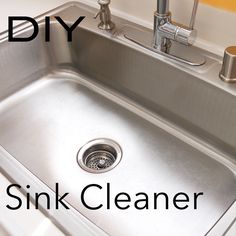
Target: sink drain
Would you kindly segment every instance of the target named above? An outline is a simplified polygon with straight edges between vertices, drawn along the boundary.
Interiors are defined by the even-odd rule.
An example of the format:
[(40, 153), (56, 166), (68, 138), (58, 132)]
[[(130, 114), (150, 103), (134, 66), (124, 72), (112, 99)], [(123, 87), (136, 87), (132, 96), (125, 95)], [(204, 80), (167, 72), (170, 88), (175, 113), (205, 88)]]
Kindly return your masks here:
[(94, 173), (103, 173), (109, 171), (115, 167), (116, 166), (117, 166), (120, 161), (122, 156), (122, 152), (120, 147), (117, 143), (112, 140), (108, 139), (97, 139), (91, 141), (83, 146), (79, 151), (77, 155), (77, 161), (81, 168), (89, 172)]

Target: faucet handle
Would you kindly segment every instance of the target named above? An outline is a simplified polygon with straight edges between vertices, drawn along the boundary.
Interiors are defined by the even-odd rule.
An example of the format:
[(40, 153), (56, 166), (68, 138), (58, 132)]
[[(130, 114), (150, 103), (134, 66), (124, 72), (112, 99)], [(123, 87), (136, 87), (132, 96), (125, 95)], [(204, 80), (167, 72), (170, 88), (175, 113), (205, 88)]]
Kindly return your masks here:
[(197, 12), (199, 3), (199, 0), (194, 0), (194, 3), (191, 17), (190, 21), (189, 28), (193, 30), (194, 28), (196, 17)]

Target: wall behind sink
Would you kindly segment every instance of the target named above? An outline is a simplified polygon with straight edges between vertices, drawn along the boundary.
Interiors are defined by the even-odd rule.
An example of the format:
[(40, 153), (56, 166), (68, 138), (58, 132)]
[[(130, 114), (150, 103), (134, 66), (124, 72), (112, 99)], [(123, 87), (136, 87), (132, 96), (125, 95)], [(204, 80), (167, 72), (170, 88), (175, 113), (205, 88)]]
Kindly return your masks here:
[(229, 10), (229, 11), (233, 11), (236, 12), (236, 1), (234, 0), (200, 0), (201, 2), (217, 7)]
[[(198, 30), (198, 39), (196, 43), (197, 45), (210, 50), (218, 54), (222, 54), (225, 47), (231, 45), (236, 45), (236, 31), (235, 27), (236, 21), (236, 0), (200, 0), (201, 2), (198, 12), (196, 23), (196, 27)], [(11, 0), (9, 1), (5, 1), (1, 3), (0, 14), (0, 31), (7, 29), (7, 19), (9, 15), (24, 15), (35, 16), (43, 12), (69, 1), (70, 0)], [(114, 14), (128, 18), (131, 20), (146, 26), (152, 28), (153, 16), (156, 5), (156, 0), (112, 0), (112, 5), (111, 3), (113, 14)], [(192, 8), (193, 0), (170, 0), (170, 6), (174, 20), (186, 24), (188, 24)], [(86, 2), (93, 6), (97, 6), (96, 0), (81, 0), (81, 2)]]

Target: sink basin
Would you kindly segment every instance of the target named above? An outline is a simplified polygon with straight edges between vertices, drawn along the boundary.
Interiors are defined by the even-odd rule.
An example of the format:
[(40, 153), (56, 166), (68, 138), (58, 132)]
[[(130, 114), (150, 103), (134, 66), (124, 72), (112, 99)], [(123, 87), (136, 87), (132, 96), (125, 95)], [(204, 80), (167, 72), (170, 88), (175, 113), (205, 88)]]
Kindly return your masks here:
[[(122, 36), (122, 25), (128, 25), (126, 21), (115, 18), (119, 31), (109, 34), (97, 29), (97, 22), (92, 18), (94, 10), (81, 4), (71, 4), (57, 10), (57, 14), (69, 22), (81, 15), (87, 16), (80, 26), (73, 32), (73, 43), (66, 42), (66, 35), (60, 24), (54, 23), (51, 27), (51, 43), (44, 43), (44, 24), (41, 24), (39, 36), (33, 42), (23, 43), (10, 43), (3, 39), (0, 45), (0, 145), (10, 154), (49, 187), (53, 189), (56, 183), (60, 184), (61, 194), (68, 192), (67, 202), (88, 219), (107, 233), (114, 236), (149, 235), (170, 235), (193, 236), (206, 235), (236, 199), (235, 155), (236, 151), (236, 86), (228, 87), (218, 79), (219, 57), (203, 51), (207, 59), (206, 65), (198, 67), (184, 66), (133, 44)], [(150, 200), (150, 210), (137, 210), (131, 207), (122, 211), (113, 206), (109, 209), (90, 210), (81, 204), (80, 196), (82, 189), (89, 184), (100, 184), (104, 190), (95, 189), (87, 193), (86, 199), (89, 204), (94, 206), (105, 202), (106, 188), (108, 182), (111, 187), (111, 197), (120, 192), (127, 192), (134, 199), (137, 192), (144, 192), (151, 196), (155, 192), (166, 192), (170, 198), (169, 210), (163, 209), (163, 203), (160, 199), (160, 208), (152, 209)], [(77, 153), (87, 142), (99, 138), (107, 138), (115, 141), (122, 148), (122, 158), (119, 164), (108, 172), (96, 174), (85, 171), (77, 164)], [(189, 208), (183, 210), (175, 209), (171, 202), (174, 195), (182, 191), (190, 196)], [(193, 209), (192, 195), (200, 192), (205, 194), (199, 198), (197, 211)], [(20, 30), (18, 34), (23, 36), (32, 32), (30, 26)]]

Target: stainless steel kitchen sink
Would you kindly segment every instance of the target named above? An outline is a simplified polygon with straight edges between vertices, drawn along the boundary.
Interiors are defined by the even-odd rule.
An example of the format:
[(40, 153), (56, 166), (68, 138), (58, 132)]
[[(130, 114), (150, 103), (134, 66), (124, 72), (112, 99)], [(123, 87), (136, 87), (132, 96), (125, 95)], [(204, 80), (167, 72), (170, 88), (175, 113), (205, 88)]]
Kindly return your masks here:
[[(72, 22), (79, 16), (87, 16), (78, 29), (73, 33), (73, 43), (67, 42), (65, 31), (58, 23), (52, 25), (51, 42), (44, 43), (44, 23), (41, 24), (39, 36), (30, 43), (9, 43), (2, 34), (0, 49), (0, 144), (8, 153), (49, 187), (53, 188), (56, 182), (60, 183), (61, 193), (69, 191), (67, 202), (80, 213), (108, 234), (114, 236), (160, 235), (205, 236), (236, 200), (236, 85), (226, 85), (219, 78), (220, 58), (208, 52), (198, 49), (208, 59), (204, 66), (192, 67), (176, 62), (129, 42), (122, 34), (128, 27), (139, 27), (135, 24), (113, 17), (118, 29), (110, 33), (100, 31), (97, 27), (97, 21), (93, 19), (94, 9), (81, 4), (72, 3), (52, 11), (51, 15), (59, 15), (68, 22)], [(134, 197), (137, 192), (144, 192), (150, 195), (154, 192), (166, 192), (171, 197), (178, 192), (184, 192), (191, 196), (196, 192), (205, 193), (199, 200), (198, 211), (191, 208), (185, 210), (169, 209), (138, 210), (131, 208), (125, 211), (119, 210), (114, 207), (109, 210), (104, 208), (94, 211), (89, 210), (82, 205), (79, 198), (82, 188), (89, 184), (99, 184), (104, 187), (109, 182), (111, 186), (111, 195), (121, 192), (127, 192)], [(122, 148), (122, 158), (119, 164), (108, 172), (97, 174), (87, 172), (77, 164), (77, 153), (87, 142), (100, 138), (112, 139)], [(87, 196), (87, 201), (93, 206), (105, 200), (105, 191), (95, 191)], [(22, 25), (16, 29), (18, 35), (31, 34), (32, 29), (26, 25)], [(3, 160), (0, 166), (4, 169)]]

